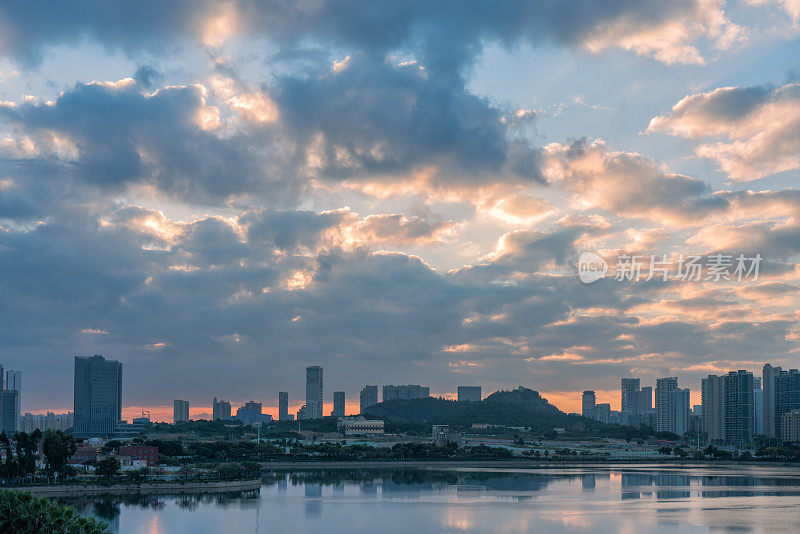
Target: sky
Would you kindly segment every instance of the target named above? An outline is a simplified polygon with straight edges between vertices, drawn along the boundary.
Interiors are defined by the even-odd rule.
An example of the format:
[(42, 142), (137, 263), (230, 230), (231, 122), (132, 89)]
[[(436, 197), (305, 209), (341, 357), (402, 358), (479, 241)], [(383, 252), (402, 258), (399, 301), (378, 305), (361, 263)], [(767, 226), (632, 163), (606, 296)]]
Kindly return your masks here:
[[(305, 365), (324, 366), (326, 403), (341, 389), (354, 411), (364, 384), (424, 384), (436, 395), (453, 397), (458, 385), (482, 385), (484, 394), (521, 385), (536, 389), (565, 411), (579, 411), (581, 390), (591, 389), (618, 410), (620, 377), (637, 376), (653, 386), (657, 377), (677, 376), (699, 404), (699, 378), (742, 368), (759, 373), (764, 362), (798, 368), (798, 260), (800, 229), (800, 2), (796, 0), (642, 0), (375, 2), (330, 0), (270, 1), (85, 2), (70, 5), (36, 1), (0, 5), (0, 363), (23, 373), (22, 412), (72, 410), (73, 356), (99, 354), (122, 362), (125, 417), (149, 410), (156, 419), (170, 419), (173, 398), (190, 400), (193, 415), (209, 411), (213, 395), (239, 405), (255, 399), (276, 413), (278, 391), (288, 391), (293, 410), (303, 402)], [(589, 283), (578, 276), (583, 252), (608, 263), (606, 275)], [(692, 258), (705, 270), (687, 280), (682, 261)]]

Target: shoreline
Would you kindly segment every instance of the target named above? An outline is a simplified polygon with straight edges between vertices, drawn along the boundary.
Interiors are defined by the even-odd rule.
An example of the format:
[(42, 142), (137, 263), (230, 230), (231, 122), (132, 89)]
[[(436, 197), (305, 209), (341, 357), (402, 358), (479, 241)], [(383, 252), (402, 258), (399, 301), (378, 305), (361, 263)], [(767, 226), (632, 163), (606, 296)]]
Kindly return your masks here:
[(700, 461), (695, 460), (683, 462), (666, 459), (662, 461), (648, 459), (634, 460), (595, 461), (589, 460), (556, 460), (552, 461), (532, 460), (470, 460), (447, 461), (436, 460), (432, 461), (416, 460), (382, 461), (357, 461), (261, 462), (262, 471), (312, 470), (317, 469), (381, 469), (402, 468), (457, 469), (468, 468), (489, 469), (493, 468), (510, 469), (584, 468), (605, 469), (614, 469), (627, 467), (652, 466), (665, 468), (734, 467), (800, 467), (800, 463), (778, 461), (772, 462)]
[(31, 493), (36, 496), (49, 497), (68, 497), (109, 495), (164, 494), (220, 493), (255, 490), (260, 489), (262, 482), (261, 478), (257, 479), (241, 481), (195, 482), (182, 483), (174, 482), (130, 484), (93, 485), (82, 485), (78, 484), (42, 486), (9, 486), (0, 489)]

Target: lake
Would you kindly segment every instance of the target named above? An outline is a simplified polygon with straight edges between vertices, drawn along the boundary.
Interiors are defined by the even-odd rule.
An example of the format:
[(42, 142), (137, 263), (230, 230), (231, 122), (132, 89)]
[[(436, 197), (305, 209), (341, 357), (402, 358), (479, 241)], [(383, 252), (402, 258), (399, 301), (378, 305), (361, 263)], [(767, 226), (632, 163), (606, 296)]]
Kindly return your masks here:
[(748, 467), (591, 466), (587, 467), (534, 469), (410, 468), (384, 469), (298, 470), (266, 474), (260, 491), (238, 494), (183, 496), (156, 496), (92, 498), (68, 501), (83, 514), (94, 514), (110, 522), (114, 531), (122, 534), (145, 533), (332, 533), (337, 532), (383, 534), (552, 532), (557, 533), (608, 533), (781, 532), (800, 532), (800, 469), (780, 467)]

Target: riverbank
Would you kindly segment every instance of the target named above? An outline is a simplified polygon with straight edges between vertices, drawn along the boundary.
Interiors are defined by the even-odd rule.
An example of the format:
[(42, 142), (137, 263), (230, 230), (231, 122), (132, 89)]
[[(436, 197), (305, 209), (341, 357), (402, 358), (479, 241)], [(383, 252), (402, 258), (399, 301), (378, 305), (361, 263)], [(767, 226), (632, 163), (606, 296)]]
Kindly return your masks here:
[(312, 461), (290, 462), (261, 462), (262, 469), (266, 471), (279, 470), (356, 469), (380, 469), (403, 468), (428, 469), (457, 469), (466, 468), (489, 469), (535, 469), (568, 468), (616, 469), (627, 467), (657, 466), (661, 468), (705, 468), (738, 466), (743, 467), (791, 467), (800, 468), (800, 463), (751, 461), (708, 461), (688, 460), (684, 462), (667, 459), (660, 461), (656, 459), (647, 459), (603, 461), (569, 460), (523, 460), (430, 461), (407, 460), (391, 461)]
[(17, 486), (10, 486), (2, 489), (14, 491), (28, 492), (37, 496), (48, 497), (75, 497), (101, 495), (158, 494), (225, 493), (230, 492), (258, 490), (261, 486), (261, 479), (240, 481), (196, 482), (179, 483), (175, 482), (130, 484), (92, 485), (71, 484), (67, 485)]

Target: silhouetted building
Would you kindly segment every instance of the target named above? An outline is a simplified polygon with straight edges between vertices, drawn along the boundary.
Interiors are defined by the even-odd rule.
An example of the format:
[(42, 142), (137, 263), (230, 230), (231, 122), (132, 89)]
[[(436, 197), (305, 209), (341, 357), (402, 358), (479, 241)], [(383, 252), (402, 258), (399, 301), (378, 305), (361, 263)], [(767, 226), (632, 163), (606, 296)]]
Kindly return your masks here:
[(174, 403), (174, 414), (173, 419), (174, 423), (184, 422), (188, 422), (190, 420), (189, 415), (189, 401), (175, 399), (173, 405)]
[(288, 392), (279, 392), (278, 405), (279, 403), (279, 421), (285, 421), (289, 420), (288, 413)]
[(640, 378), (621, 378), (621, 411), (622, 423), (635, 426), (638, 424), (638, 420), (640, 399)]
[[(22, 371), (7, 370), (5, 377), (5, 385), (0, 386), (6, 390), (16, 391), (17, 393), (16, 397), (15, 420), (15, 431), (19, 431), (21, 422), (21, 391)], [(2, 378), (2, 368), (0, 365), (0, 378)]]
[(610, 404), (606, 403), (595, 404), (595, 419), (601, 422), (605, 423), (609, 423), (611, 419), (611, 408)]
[(366, 409), (377, 404), (378, 404), (378, 390), (377, 385), (367, 385), (360, 391), (360, 413), (364, 413)]
[(595, 406), (596, 408), (596, 402), (595, 391), (588, 390), (583, 392), (582, 397), (582, 410), (581, 412), (582, 416), (591, 419), (595, 419), (596, 417)]
[(19, 392), (15, 390), (0, 390), (0, 431), (5, 432), (7, 436), (11, 437), (17, 431), (18, 425), (18, 415), (17, 411)]
[(341, 391), (336, 391), (333, 395), (333, 409), (330, 416), (337, 417), (345, 417), (345, 393)]
[(216, 421), (217, 420), (224, 420), (231, 419), (231, 406), (230, 402), (222, 400), (218, 400), (214, 396), (212, 403), (212, 419)]
[(310, 419), (319, 419), (323, 417), (323, 368), (318, 366), (310, 366), (306, 368), (306, 409), (305, 418)]
[(428, 398), (430, 395), (430, 388), (428, 387), (416, 385), (402, 385), (398, 386), (392, 385), (385, 385), (383, 388), (383, 402), (395, 399), (417, 399)]
[(238, 408), (236, 414), (236, 418), (246, 424), (265, 422), (269, 419), (271, 421), (271, 416), (262, 413), (262, 403), (252, 401), (248, 401), (245, 405)]
[(74, 382), (74, 433), (78, 436), (97, 436), (113, 434), (121, 420), (122, 400), (122, 364), (117, 361), (107, 360), (98, 354), (91, 357), (75, 357)]
[(638, 410), (640, 415), (649, 412), (653, 410), (653, 390), (652, 386), (645, 386), (640, 389), (638, 396)]
[(481, 394), (481, 386), (458, 386), (457, 393), (458, 391), (458, 402), (480, 402), (482, 397)]

